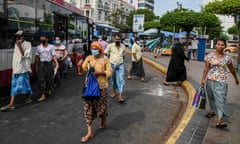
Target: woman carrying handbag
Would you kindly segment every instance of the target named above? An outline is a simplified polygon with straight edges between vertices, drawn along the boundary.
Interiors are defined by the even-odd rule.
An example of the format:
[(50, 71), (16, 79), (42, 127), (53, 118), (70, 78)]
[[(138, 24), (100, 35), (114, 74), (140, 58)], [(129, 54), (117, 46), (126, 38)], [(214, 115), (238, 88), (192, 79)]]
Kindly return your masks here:
[(85, 60), (82, 66), (83, 72), (88, 72), (90, 68), (91, 70), (91, 74), (95, 75), (97, 79), (99, 85), (100, 91), (100, 98), (90, 99), (84, 97), (83, 100), (83, 106), (84, 112), (87, 128), (87, 134), (81, 138), (81, 142), (86, 142), (91, 138), (93, 137), (92, 122), (95, 118), (100, 117), (101, 119), (100, 128), (103, 129), (106, 127), (107, 107), (107, 97), (108, 79), (112, 74), (112, 69), (110, 63), (108, 59), (104, 54), (104, 50), (102, 47), (101, 43), (97, 42), (93, 42), (91, 45), (91, 51), (92, 55), (89, 55)]
[(227, 68), (228, 67), (235, 80), (235, 82), (238, 86), (239, 82), (238, 77), (236, 72), (233, 66), (233, 61), (231, 57), (227, 55), (224, 54), (223, 51), (226, 47), (226, 41), (222, 39), (218, 39), (216, 45), (215, 44), (216, 50), (217, 51), (208, 54), (205, 58), (205, 65), (203, 73), (201, 85), (204, 86), (206, 83), (206, 89), (209, 102), (211, 110), (206, 116), (207, 118), (211, 118), (217, 114), (217, 120), (216, 127), (221, 129), (227, 127), (227, 124), (223, 122), (223, 117), (226, 116), (226, 117), (230, 116), (230, 114), (227, 108), (226, 102), (227, 96), (228, 87), (227, 80), (228, 75)]

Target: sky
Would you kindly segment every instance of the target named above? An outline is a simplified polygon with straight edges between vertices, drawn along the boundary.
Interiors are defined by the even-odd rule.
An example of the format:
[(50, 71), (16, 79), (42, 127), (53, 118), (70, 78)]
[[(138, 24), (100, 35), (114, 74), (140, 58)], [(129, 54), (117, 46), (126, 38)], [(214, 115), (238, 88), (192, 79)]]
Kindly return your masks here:
[(164, 14), (168, 11), (170, 11), (176, 8), (177, 8), (177, 2), (181, 3), (183, 7), (184, 8), (188, 8), (193, 10), (197, 12), (199, 12), (201, 9), (202, 3), (203, 5), (203, 0), (155, 0), (155, 2), (154, 11), (155, 15), (160, 16)]

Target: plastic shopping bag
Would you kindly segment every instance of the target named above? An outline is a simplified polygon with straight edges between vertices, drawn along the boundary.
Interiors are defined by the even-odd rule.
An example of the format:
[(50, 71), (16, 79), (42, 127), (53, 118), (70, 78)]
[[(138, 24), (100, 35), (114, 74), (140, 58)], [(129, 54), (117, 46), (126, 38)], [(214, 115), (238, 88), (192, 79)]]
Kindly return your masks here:
[(206, 99), (205, 88), (201, 86), (197, 88), (195, 95), (193, 100), (192, 105), (193, 106), (200, 109), (205, 109), (206, 107)]
[(90, 72), (87, 76), (87, 80), (83, 96), (83, 98), (99, 98), (100, 96), (100, 90), (98, 82), (96, 76), (91, 73)]

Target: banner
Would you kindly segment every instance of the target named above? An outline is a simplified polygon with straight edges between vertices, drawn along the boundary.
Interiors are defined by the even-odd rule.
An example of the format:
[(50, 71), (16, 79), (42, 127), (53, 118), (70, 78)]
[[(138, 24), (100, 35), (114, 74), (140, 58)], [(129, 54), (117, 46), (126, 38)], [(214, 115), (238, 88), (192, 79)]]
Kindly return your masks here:
[(134, 15), (133, 18), (133, 32), (143, 32), (144, 30), (144, 15)]

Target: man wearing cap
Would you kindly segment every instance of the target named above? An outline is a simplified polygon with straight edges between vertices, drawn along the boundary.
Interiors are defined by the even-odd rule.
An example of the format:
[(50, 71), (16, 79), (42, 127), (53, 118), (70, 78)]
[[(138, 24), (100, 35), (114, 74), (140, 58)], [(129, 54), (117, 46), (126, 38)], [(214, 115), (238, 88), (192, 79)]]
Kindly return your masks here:
[(6, 106), (1, 108), (2, 111), (7, 111), (14, 110), (15, 108), (14, 104), (15, 96), (21, 94), (25, 94), (29, 97), (24, 101), (27, 103), (31, 103), (31, 98), (30, 100), (29, 95), (33, 95), (32, 91), (29, 78), (29, 73), (31, 73), (31, 66), (32, 52), (32, 48), (31, 43), (24, 40), (24, 38), (23, 31), (19, 31), (15, 33), (16, 39), (13, 56), (12, 67), (13, 72), (12, 76), (11, 89), (11, 97), (9, 105)]

